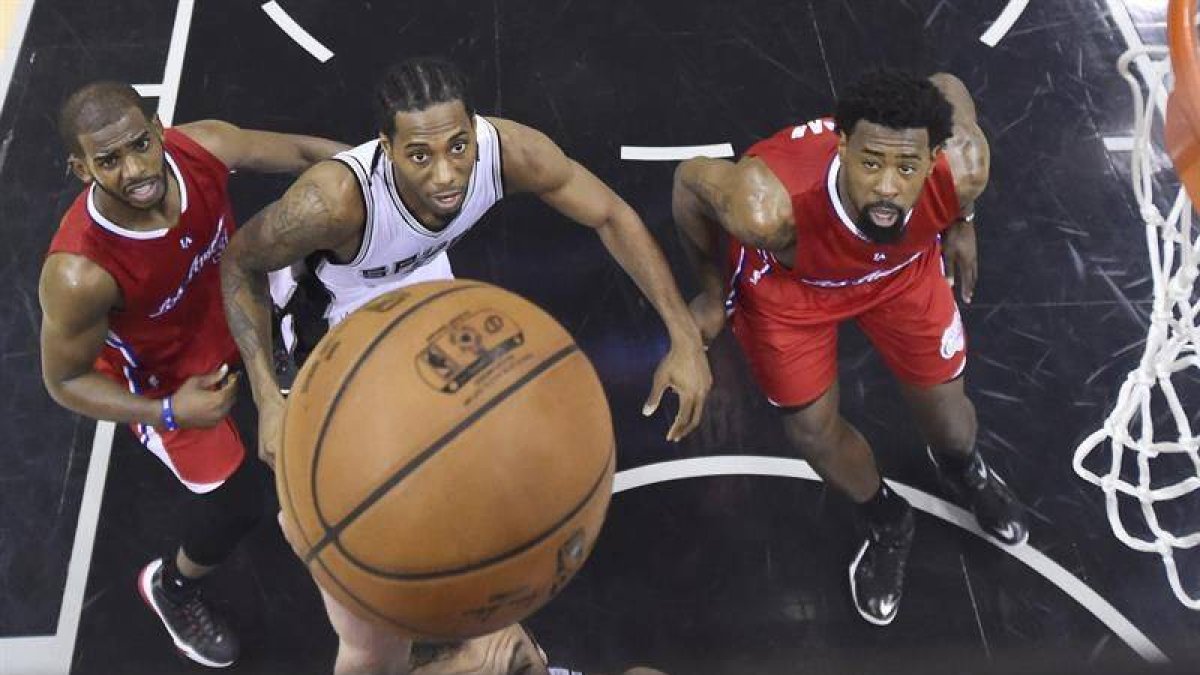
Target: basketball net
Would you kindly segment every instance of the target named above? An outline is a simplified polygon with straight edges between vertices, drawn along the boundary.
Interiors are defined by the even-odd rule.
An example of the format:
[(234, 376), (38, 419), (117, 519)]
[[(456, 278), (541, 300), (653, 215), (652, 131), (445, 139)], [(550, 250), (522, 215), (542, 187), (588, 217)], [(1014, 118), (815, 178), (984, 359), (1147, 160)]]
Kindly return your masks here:
[[(1131, 88), (1135, 105), (1135, 122), (1131, 161), (1132, 187), (1145, 229), (1154, 286), (1150, 328), (1139, 366), (1126, 376), (1114, 408), (1100, 429), (1085, 439), (1075, 451), (1073, 466), (1079, 476), (1103, 489), (1107, 515), (1116, 538), (1135, 550), (1160, 554), (1172, 592), (1188, 608), (1200, 611), (1200, 600), (1184, 589), (1176, 562), (1176, 551), (1200, 546), (1200, 530), (1174, 532), (1162, 526), (1155, 506), (1162, 502), (1178, 499), (1200, 488), (1200, 439), (1195, 435), (1175, 384), (1200, 375), (1200, 328), (1197, 324), (1200, 302), (1195, 288), (1200, 260), (1200, 244), (1194, 231), (1192, 203), (1184, 186), (1166, 188), (1155, 180), (1156, 151), (1152, 143), (1154, 128), (1176, 127), (1164, 133), (1179, 176), (1186, 182), (1196, 164), (1183, 162), (1182, 150), (1195, 151), (1196, 141), (1174, 99), (1167, 105), (1172, 65), (1167, 46), (1149, 46), (1128, 51), (1118, 60), (1118, 69)], [(1161, 463), (1157, 482), (1153, 473), (1155, 460), (1167, 454), (1184, 455), (1190, 462), (1192, 476), (1164, 485)], [(1154, 397), (1166, 402), (1171, 423), (1156, 429), (1152, 404)], [(1172, 17), (1177, 13), (1176, 4), (1188, 5), (1185, 17), (1194, 16), (1196, 0), (1172, 0)], [(1128, 456), (1136, 466), (1136, 483), (1121, 476)], [(1104, 475), (1086, 468), (1083, 463), (1095, 454), (1092, 465), (1109, 464)], [(1179, 141), (1181, 131), (1190, 135), (1186, 142)], [(1146, 536), (1131, 534), (1131, 528)]]

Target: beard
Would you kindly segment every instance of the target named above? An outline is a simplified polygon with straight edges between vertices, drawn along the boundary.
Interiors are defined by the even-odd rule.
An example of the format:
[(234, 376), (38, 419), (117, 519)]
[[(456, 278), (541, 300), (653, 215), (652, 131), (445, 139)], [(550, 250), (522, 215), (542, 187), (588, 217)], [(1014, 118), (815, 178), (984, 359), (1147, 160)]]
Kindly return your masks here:
[[(865, 237), (878, 244), (893, 244), (901, 239), (906, 231), (907, 226), (906, 217), (906, 212), (894, 203), (886, 201), (878, 201), (864, 205), (860, 210), (856, 225)], [(895, 222), (891, 226), (885, 227), (876, 224), (870, 215), (871, 209), (885, 208), (893, 210), (896, 214)]]

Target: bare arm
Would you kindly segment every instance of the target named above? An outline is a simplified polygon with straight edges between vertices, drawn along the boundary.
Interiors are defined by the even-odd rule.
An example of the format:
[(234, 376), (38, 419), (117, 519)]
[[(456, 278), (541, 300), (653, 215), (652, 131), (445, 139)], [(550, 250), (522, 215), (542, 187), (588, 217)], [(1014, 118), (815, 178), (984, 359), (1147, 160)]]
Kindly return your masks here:
[(361, 234), (364, 215), (353, 177), (347, 169), (333, 162), (327, 162), (310, 169), (277, 201), (267, 206), (241, 227), (232, 239), (221, 261), (222, 293), (229, 326), (241, 353), (256, 401), (261, 405), (264, 395), (276, 400), (280, 396), (271, 358), (271, 333), (268, 273), (289, 266), (314, 252), (324, 250), (339, 251), (356, 245)]
[(796, 243), (789, 196), (776, 177), (758, 160), (751, 158), (735, 164), (725, 160), (696, 158), (681, 163), (675, 173), (672, 195), (672, 211), (685, 250), (700, 284), (702, 293), (712, 299), (719, 298), (723, 291), (720, 241), (722, 230), (748, 246), (789, 254)]
[(327, 159), (349, 147), (344, 144), (318, 137), (243, 129), (227, 122), (216, 120), (203, 120), (175, 127), (206, 148), (231, 169), (245, 169), (269, 173), (301, 173), (317, 163)]
[(974, 214), (974, 202), (987, 186), (990, 169), (990, 150), (988, 142), (977, 122), (975, 105), (969, 92), (960, 79), (948, 73), (937, 73), (929, 78), (953, 107), (953, 118), (952, 136), (946, 143), (945, 150), (954, 177), (962, 216)]
[(43, 314), (40, 337), (43, 381), (50, 396), (62, 406), (89, 417), (127, 423), (160, 424), (161, 401), (132, 394), (124, 387), (95, 371), (93, 365), (103, 348), (109, 327), (108, 312), (121, 303), (120, 291), (114, 279), (98, 265), (80, 256), (59, 253), (49, 256), (43, 267), (39, 283), (39, 297)]
[(692, 430), (698, 422), (704, 399), (711, 384), (711, 376), (702, 354), (699, 332), (680, 294), (661, 250), (635, 211), (604, 183), (585, 168), (567, 157), (562, 150), (541, 132), (507, 120), (493, 119), (502, 139), (505, 179), (514, 191), (531, 192), (562, 214), (596, 231), (605, 247), (653, 305), (666, 326), (673, 348), (657, 372), (651, 394), (642, 412), (652, 414), (666, 387), (673, 387), (682, 399), (680, 413), (668, 434), (668, 439), (677, 440)]

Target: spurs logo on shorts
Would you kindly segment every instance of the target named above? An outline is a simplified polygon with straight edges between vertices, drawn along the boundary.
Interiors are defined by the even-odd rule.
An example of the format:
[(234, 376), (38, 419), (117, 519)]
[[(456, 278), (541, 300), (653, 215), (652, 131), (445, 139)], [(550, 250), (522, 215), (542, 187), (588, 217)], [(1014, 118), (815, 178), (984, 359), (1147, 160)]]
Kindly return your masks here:
[(957, 353), (964, 350), (964, 332), (960, 314), (956, 306), (950, 325), (945, 330), (942, 335), (940, 353), (943, 359), (949, 360)]

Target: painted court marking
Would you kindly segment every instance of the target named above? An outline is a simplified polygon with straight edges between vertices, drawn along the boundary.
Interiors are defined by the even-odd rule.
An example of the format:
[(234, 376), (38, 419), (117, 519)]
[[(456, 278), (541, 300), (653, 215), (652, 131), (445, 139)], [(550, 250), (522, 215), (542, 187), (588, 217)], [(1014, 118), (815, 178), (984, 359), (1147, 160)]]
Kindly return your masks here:
[(990, 47), (995, 47), (1009, 31), (1028, 6), (1030, 0), (1011, 0), (1006, 7), (986, 31), (980, 37), (980, 41)]
[(265, 13), (294, 41), (320, 62), (325, 63), (334, 56), (333, 52), (326, 47), (295, 21), (275, 0), (271, 0), (261, 6)]
[[(1147, 662), (1168, 663), (1166, 655), (1124, 616), (1095, 591), (1058, 564), (1028, 544), (1009, 549), (979, 529), (972, 514), (946, 501), (907, 485), (889, 480), (888, 484), (918, 509), (972, 533), (1028, 566), (1081, 605)], [(807, 462), (796, 459), (773, 457), (733, 455), (703, 457), (662, 462), (619, 472), (614, 479), (614, 494), (639, 487), (688, 478), (736, 475), (768, 476), (820, 481), (819, 477)]]
[(730, 143), (707, 145), (685, 146), (621, 146), (620, 155), (621, 160), (644, 161), (680, 161), (701, 156), (716, 158), (734, 157), (734, 151)]

